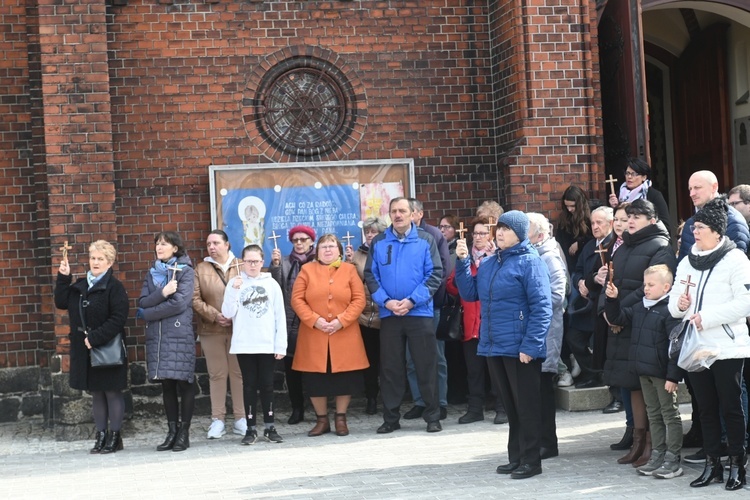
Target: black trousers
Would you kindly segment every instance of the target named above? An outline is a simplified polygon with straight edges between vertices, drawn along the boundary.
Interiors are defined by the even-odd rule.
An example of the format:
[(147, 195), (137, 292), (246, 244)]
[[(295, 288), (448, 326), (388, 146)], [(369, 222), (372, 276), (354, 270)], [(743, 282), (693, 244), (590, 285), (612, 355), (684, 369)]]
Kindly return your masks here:
[(274, 423), (273, 403), (274, 391), (273, 384), (275, 361), (274, 354), (237, 354), (238, 362), (242, 376), (244, 408), (248, 426), (256, 425), (258, 391), (260, 391), (260, 397), (263, 410), (263, 423)]
[(689, 372), (688, 376), (699, 405), (704, 450), (708, 456), (719, 457), (721, 450), (721, 423), (719, 417), (720, 413), (724, 419), (728, 444), (728, 451), (731, 457), (740, 455), (745, 452), (744, 442), (746, 429), (741, 398), (741, 383), (744, 359), (728, 359), (716, 361), (709, 369), (698, 372)]
[(364, 376), (365, 394), (368, 399), (373, 399), (377, 397), (379, 392), (379, 385), (378, 381), (380, 360), (380, 345), (379, 330), (363, 326), (360, 326), (362, 336), (365, 350), (370, 366), (364, 370)]
[(390, 316), (381, 319), (380, 342), (380, 386), (383, 402), (384, 422), (397, 423), (400, 417), (400, 407), (406, 388), (406, 361), (405, 354), (407, 342), (416, 370), (417, 382), (425, 407), (423, 417), (426, 422), (439, 421), (439, 402), (437, 382), (437, 342), (435, 336), (433, 317)]
[(304, 409), (304, 402), (302, 376), (301, 372), (292, 369), (293, 356), (286, 356), (284, 359), (285, 375), (288, 392), (292, 408), (302, 410)]
[(467, 372), (468, 396), (468, 411), (483, 414), (485, 397), (486, 392), (485, 388), (487, 369), (487, 358), (482, 356), (477, 356), (478, 339), (472, 339), (462, 343)]
[(530, 363), (521, 363), (519, 359), (514, 357), (487, 357), (489, 371), (493, 386), (497, 387), (502, 398), (509, 421), (509, 429), (508, 452), (510, 463), (518, 462), (535, 466), (540, 464), (541, 420), (541, 400), (540, 391), (541, 369), (542, 361), (533, 359)]
[(541, 431), (540, 446), (549, 449), (557, 449), (558, 443), (556, 432), (556, 408), (555, 385), (555, 379), (556, 373), (542, 372), (540, 382), (541, 412), (540, 411), (541, 421)]

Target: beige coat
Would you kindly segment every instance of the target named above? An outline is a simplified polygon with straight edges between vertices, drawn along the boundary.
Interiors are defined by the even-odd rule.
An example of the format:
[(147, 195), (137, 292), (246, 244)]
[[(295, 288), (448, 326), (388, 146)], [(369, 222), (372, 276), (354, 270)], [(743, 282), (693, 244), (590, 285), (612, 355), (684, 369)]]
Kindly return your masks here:
[(232, 334), (232, 327), (222, 327), (216, 321), (217, 316), (221, 313), (221, 309), (227, 284), (237, 276), (239, 270), (234, 265), (242, 260), (235, 258), (225, 274), (218, 265), (205, 261), (200, 262), (195, 268), (194, 291), (193, 295), (192, 306), (198, 317), (198, 335), (205, 336), (219, 334)]

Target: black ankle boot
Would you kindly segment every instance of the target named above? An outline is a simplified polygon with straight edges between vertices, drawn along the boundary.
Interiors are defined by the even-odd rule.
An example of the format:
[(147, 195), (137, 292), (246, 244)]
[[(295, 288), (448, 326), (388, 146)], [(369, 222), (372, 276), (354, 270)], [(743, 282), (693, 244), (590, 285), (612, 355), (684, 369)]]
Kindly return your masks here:
[(180, 422), (168, 422), (168, 432), (164, 442), (156, 447), (157, 451), (165, 451), (170, 450), (174, 447), (176, 437), (180, 427)]
[(105, 446), (101, 449), (101, 454), (105, 454), (112, 453), (119, 451), (123, 449), (123, 445), (120, 431), (111, 431), (108, 433), (107, 440)]
[(743, 454), (730, 457), (730, 465), (729, 476), (725, 488), (727, 490), (740, 490), (746, 483), (746, 471), (745, 467), (746, 455), (744, 452)]
[(633, 443), (634, 427), (626, 427), (625, 433), (619, 442), (610, 445), (610, 450), (628, 450), (632, 447)]
[(101, 431), (97, 430), (95, 438), (95, 443), (93, 447), (90, 451), (90, 454), (97, 454), (101, 452), (104, 447), (106, 440), (107, 434), (107, 430)]
[(703, 487), (707, 486), (712, 482), (723, 482), (723, 468), (720, 457), (716, 457), (708, 456), (706, 459), (704, 470), (700, 477), (690, 483), (690, 487)]
[(189, 436), (190, 422), (183, 422), (180, 427), (172, 449), (173, 452), (180, 452), (185, 450), (190, 447)]

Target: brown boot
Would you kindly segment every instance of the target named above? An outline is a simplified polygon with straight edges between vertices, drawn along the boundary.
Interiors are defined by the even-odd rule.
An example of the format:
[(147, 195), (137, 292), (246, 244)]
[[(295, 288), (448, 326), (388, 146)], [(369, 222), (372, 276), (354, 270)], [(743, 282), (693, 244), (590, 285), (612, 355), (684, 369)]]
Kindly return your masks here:
[(316, 415), (317, 419), (316, 425), (308, 432), (308, 436), (313, 437), (319, 436), (326, 433), (329, 433), (331, 429), (329, 419), (327, 414), (325, 415)]
[(645, 446), (645, 440), (646, 430), (642, 428), (635, 428), (633, 434), (633, 444), (630, 449), (629, 453), (617, 460), (617, 464), (630, 464), (637, 460), (643, 453)]
[(646, 464), (650, 460), (652, 453), (652, 447), (651, 436), (650, 431), (646, 431), (646, 441), (644, 449), (642, 454), (636, 461), (632, 463), (633, 467), (640, 467)]
[(336, 435), (341, 436), (345, 436), (349, 435), (349, 432), (347, 424), (346, 415), (345, 413), (335, 413), (334, 419), (335, 423), (335, 431)]

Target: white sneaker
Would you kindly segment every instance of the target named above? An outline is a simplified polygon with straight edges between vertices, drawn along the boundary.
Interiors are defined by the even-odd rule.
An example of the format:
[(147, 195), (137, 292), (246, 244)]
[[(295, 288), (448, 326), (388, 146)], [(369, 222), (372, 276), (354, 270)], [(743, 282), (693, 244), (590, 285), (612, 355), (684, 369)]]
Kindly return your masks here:
[(233, 428), (233, 433), (239, 435), (245, 436), (247, 431), (247, 420), (243, 418), (242, 419), (236, 420), (234, 421)]
[(574, 355), (572, 353), (570, 356), (571, 367), (571, 371), (570, 369), (571, 374), (574, 379), (578, 377), (581, 373), (581, 368)]
[(225, 426), (224, 422), (218, 419), (213, 419), (208, 431), (207, 436), (208, 439), (218, 439), (222, 437), (222, 436), (226, 434), (225, 430)]
[(572, 376), (570, 372), (566, 370), (559, 378), (557, 384), (558, 387), (568, 387), (574, 384), (574, 381)]

